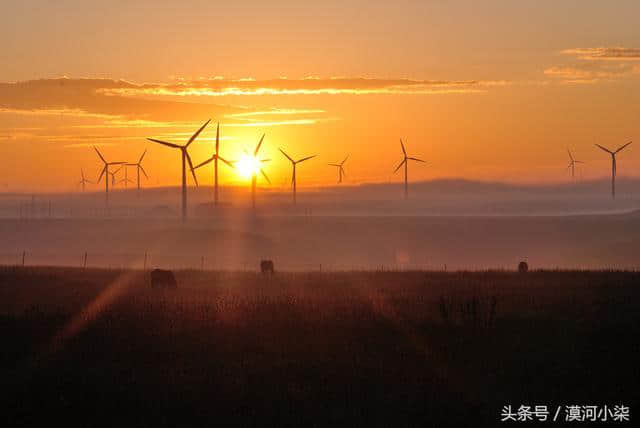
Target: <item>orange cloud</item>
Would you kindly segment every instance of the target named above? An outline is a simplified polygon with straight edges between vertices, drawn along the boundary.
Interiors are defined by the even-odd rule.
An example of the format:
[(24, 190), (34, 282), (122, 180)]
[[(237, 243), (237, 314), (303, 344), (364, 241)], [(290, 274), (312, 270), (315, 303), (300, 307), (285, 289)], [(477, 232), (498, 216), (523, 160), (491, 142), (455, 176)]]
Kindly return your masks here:
[(207, 96), (211, 97), (222, 96), (294, 95), (315, 95), (324, 94), (333, 95), (342, 94), (355, 95), (378, 94), (417, 94), (450, 93), (469, 93), (484, 92), (488, 86), (503, 85), (507, 83), (503, 81), (453, 80), (422, 80), (400, 79), (352, 78), (332, 78), (324, 79), (313, 77), (314, 78), (291, 79), (285, 78), (266, 80), (244, 79), (222, 79), (218, 78), (206, 80), (184, 81), (167, 84), (140, 84), (142, 85), (102, 88), (99, 92), (106, 95), (131, 96)]
[(610, 47), (593, 47), (591, 48), (576, 48), (563, 50), (561, 53), (567, 55), (573, 56), (585, 60), (601, 60), (624, 61), (631, 61), (640, 60), (640, 48)]

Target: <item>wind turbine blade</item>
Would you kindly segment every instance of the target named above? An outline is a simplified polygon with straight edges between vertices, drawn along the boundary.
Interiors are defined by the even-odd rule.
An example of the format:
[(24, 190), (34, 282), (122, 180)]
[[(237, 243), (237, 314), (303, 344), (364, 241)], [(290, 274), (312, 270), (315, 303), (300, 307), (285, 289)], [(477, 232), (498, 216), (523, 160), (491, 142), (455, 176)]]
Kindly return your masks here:
[(394, 173), (398, 171), (406, 161), (406, 159), (403, 159), (396, 169), (395, 168)]
[(143, 173), (146, 178), (149, 179), (149, 178), (146, 172), (142, 166), (143, 165), (138, 165), (138, 169), (139, 167), (140, 169)]
[(97, 182), (98, 184), (101, 180), (103, 176), (104, 175), (107, 168), (107, 167), (106, 163), (102, 170), (97, 180)]
[(115, 176), (123, 167), (124, 166), (121, 166), (115, 170), (115, 171), (111, 174)]
[(347, 155), (344, 159), (340, 164), (340, 165), (344, 165), (344, 164), (347, 160), (349, 157), (349, 155)]
[(147, 149), (145, 149), (143, 153), (139, 159), (138, 164), (140, 164), (145, 156), (146, 155)]
[(259, 142), (254, 151), (254, 156), (256, 156), (260, 148), (262, 143), (265, 136), (265, 134), (263, 134)]
[(186, 145), (184, 146), (185, 148), (189, 146), (198, 136), (206, 126), (207, 126), (211, 119), (209, 119), (196, 131), (188, 141)]
[(584, 164), (585, 162), (577, 160), (575, 160), (574, 163), (577, 163)]
[(110, 162), (107, 164), (112, 165), (123, 165), (127, 163), (125, 162)]
[(191, 172), (196, 186), (198, 186), (198, 182), (197, 179), (193, 166), (191, 159), (188, 153), (185, 148), (185, 153)]
[(629, 142), (617, 149), (614, 153), (618, 153), (619, 152), (632, 143), (631, 141)]
[(402, 139), (400, 139), (400, 142), (403, 153), (406, 158), (407, 155), (407, 151), (406, 153), (405, 147), (403, 143)]
[(214, 160), (214, 156), (212, 156), (212, 157), (197, 165), (192, 169), (197, 169), (212, 162)]
[(314, 156), (309, 156), (301, 159), (296, 162), (297, 163), (299, 163), (313, 158), (317, 156), (318, 155), (312, 155)]
[(427, 162), (423, 160), (418, 158), (412, 157), (407, 157), (407, 159), (416, 161), (425, 163)]
[(147, 138), (147, 140), (164, 145), (169, 147), (176, 148), (181, 148), (183, 147), (176, 144), (163, 141), (155, 139), (149, 138)]
[(260, 171), (263, 176), (268, 183), (271, 184), (271, 181), (270, 180), (264, 171), (265, 170), (260, 169)]
[(572, 162), (574, 159), (569, 149), (567, 149), (567, 152)]
[(279, 147), (279, 151), (288, 159), (293, 163), (295, 163), (295, 161), (287, 154), (280, 148)]
[(340, 169), (341, 171), (343, 176), (346, 177), (346, 173), (343, 167), (341, 166), (340, 165)]
[(220, 156), (217, 156), (219, 160), (220, 160), (226, 164), (230, 167), (232, 168), (236, 168), (235, 167), (232, 162), (229, 161), (225, 159)]
[(105, 159), (99, 151), (94, 145), (93, 147), (94, 149), (100, 158), (105, 164), (107, 163)]
[(268, 162), (272, 160), (269, 158), (265, 159), (262, 159), (258, 162)]
[(215, 150), (216, 156), (219, 152), (219, 121), (217, 124), (216, 133), (216, 137)]
[(613, 152), (606, 148), (598, 144), (594, 144), (598, 147), (604, 151), (608, 153), (613, 154)]
[(339, 167), (342, 165), (338, 164), (333, 164), (329, 163), (328, 165), (330, 166)]

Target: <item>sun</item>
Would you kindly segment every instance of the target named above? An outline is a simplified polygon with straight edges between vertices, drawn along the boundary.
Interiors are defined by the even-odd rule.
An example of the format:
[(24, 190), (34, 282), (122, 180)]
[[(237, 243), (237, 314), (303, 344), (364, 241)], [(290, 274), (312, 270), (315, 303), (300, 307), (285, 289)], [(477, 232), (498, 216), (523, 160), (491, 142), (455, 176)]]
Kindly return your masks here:
[(240, 175), (246, 178), (249, 178), (260, 170), (260, 164), (259, 160), (252, 156), (245, 154), (244, 153), (238, 161), (237, 161), (235, 165)]

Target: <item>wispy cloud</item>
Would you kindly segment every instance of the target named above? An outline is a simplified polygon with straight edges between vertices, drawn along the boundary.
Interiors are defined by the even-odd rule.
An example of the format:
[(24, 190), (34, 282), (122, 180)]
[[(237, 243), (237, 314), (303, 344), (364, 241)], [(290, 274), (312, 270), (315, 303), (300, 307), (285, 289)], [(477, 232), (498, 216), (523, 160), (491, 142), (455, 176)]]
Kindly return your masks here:
[(226, 117), (234, 118), (238, 118), (252, 116), (279, 115), (293, 115), (314, 114), (318, 114), (325, 113), (325, 110), (315, 109), (274, 109), (270, 110), (267, 110), (251, 112), (239, 113), (226, 115)]
[(99, 92), (106, 95), (133, 96), (145, 95), (150, 96), (210, 97), (233, 96), (288, 95), (325, 95), (410, 94), (475, 93), (486, 91), (488, 87), (508, 84), (504, 81), (450, 80), (421, 80), (399, 79), (357, 78), (329, 78), (323, 79), (315, 77), (313, 78), (292, 79), (284, 78), (267, 80), (241, 79), (230, 80), (226, 79), (220, 79), (185, 81), (167, 84), (144, 84), (133, 86), (113, 87), (100, 89)]
[(545, 75), (557, 79), (562, 83), (581, 84), (591, 84), (603, 81), (610, 81), (628, 77), (638, 72), (638, 65), (630, 61), (640, 60), (640, 49), (634, 48), (612, 47), (598, 47), (596, 48), (577, 48), (562, 50), (561, 54), (575, 58), (570, 64), (553, 66), (544, 70)]
[(576, 48), (563, 50), (561, 53), (565, 55), (573, 56), (580, 59), (587, 60), (598, 60), (621, 61), (636, 61), (640, 60), (640, 48), (610, 47), (593, 47), (589, 48)]
[(139, 87), (140, 86), (123, 80), (101, 79), (72, 79), (64, 78), (35, 80), (10, 83), (0, 83), (0, 112), (40, 115), (70, 115), (82, 117), (105, 119), (164, 121), (189, 121), (199, 117), (206, 118), (247, 111), (244, 109), (230, 106), (179, 101), (164, 99), (148, 99), (141, 97), (107, 96), (102, 91)]
[(225, 125), (228, 127), (267, 127), (287, 125), (311, 125), (319, 122), (321, 119), (290, 119), (292, 120), (270, 121), (253, 121), (246, 123), (236, 123)]
[(72, 149), (81, 149), (93, 147), (93, 146), (100, 147), (112, 146), (117, 145), (116, 143), (98, 142), (95, 142), (91, 143), (79, 143), (67, 144), (63, 146), (63, 148)]

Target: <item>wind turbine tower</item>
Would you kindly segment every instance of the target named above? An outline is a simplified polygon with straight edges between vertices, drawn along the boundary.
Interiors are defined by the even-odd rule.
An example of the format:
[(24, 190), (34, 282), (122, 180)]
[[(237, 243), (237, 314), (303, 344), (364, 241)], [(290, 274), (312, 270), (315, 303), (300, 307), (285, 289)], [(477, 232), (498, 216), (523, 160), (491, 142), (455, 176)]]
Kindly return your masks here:
[(612, 159), (612, 173), (611, 188), (612, 198), (615, 199), (615, 180), (617, 173), (616, 154), (625, 148), (632, 143), (631, 141), (616, 149), (618, 150), (612, 151), (598, 144), (594, 144), (604, 151), (610, 154)]
[(292, 174), (292, 180), (293, 200), (293, 204), (296, 205), (297, 203), (297, 189), (296, 168), (297, 164), (313, 158), (318, 155), (307, 156), (298, 160), (294, 160), (279, 147), (280, 152), (291, 162), (293, 171)]
[(328, 165), (339, 168), (338, 169), (339, 177), (338, 184), (342, 183), (343, 179), (343, 177), (347, 175), (346, 174), (343, 166), (347, 160), (349, 156), (348, 154), (341, 163), (337, 164), (328, 164)]
[(233, 164), (219, 155), (219, 122), (216, 129), (216, 134), (215, 153), (208, 159), (196, 166), (194, 169), (197, 169), (214, 161), (214, 204), (218, 206), (219, 196), (218, 173), (218, 160), (223, 162), (232, 168), (234, 168)]
[(104, 174), (105, 177), (105, 205), (108, 209), (109, 201), (109, 178), (110, 174), (109, 167), (113, 165), (122, 165), (127, 162), (107, 162), (106, 160), (94, 145), (94, 149), (103, 163), (104, 165), (102, 170), (98, 178), (97, 183), (99, 183)]
[(182, 162), (182, 221), (186, 223), (187, 215), (187, 194), (186, 171), (186, 163), (188, 162), (195, 184), (198, 186), (197, 177), (196, 177), (191, 159), (188, 153), (188, 147), (198, 136), (211, 120), (209, 119), (193, 134), (186, 144), (182, 146), (177, 144), (171, 143), (156, 139), (149, 138), (147, 140), (173, 148), (180, 149)]
[(125, 165), (128, 166), (134, 166), (136, 167), (137, 177), (137, 194), (139, 197), (140, 189), (140, 172), (142, 172), (148, 181), (149, 178), (147, 174), (142, 165), (142, 162), (146, 154), (147, 150), (145, 149), (138, 162), (136, 163), (129, 163)]
[(567, 169), (571, 169), (571, 172), (572, 180), (575, 180), (575, 164), (584, 164), (584, 162), (579, 160), (574, 159), (569, 149), (567, 149), (568, 154), (570, 159)]
[(408, 164), (409, 160), (425, 163), (425, 161), (417, 158), (408, 156), (404, 145), (402, 140), (400, 139), (401, 148), (403, 153), (403, 159), (394, 172), (395, 174), (404, 164), (404, 195), (405, 199), (408, 199)]

